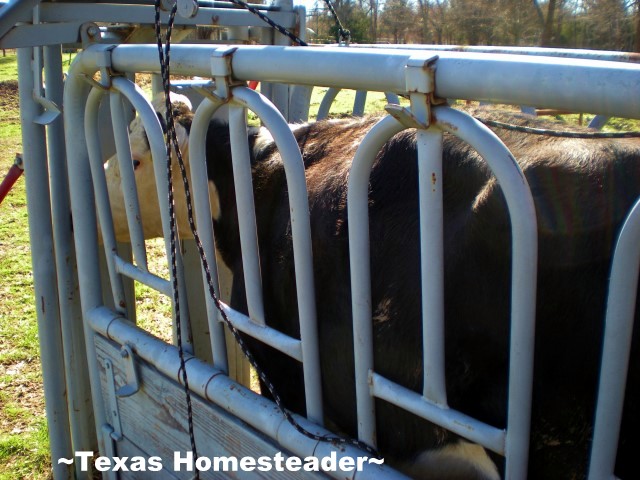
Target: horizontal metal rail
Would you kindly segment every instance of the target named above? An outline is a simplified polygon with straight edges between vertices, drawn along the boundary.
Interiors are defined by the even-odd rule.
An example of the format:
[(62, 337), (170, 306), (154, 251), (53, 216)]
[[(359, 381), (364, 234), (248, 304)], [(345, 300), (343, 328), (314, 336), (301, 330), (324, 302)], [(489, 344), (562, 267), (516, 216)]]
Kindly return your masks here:
[[(465, 99), (561, 109), (640, 119), (640, 65), (616, 62), (518, 55), (402, 50), (279, 47), (275, 46), (239, 46), (233, 55), (232, 68), (234, 78), (245, 81), (252, 80), (399, 93), (404, 93), (406, 89), (404, 69), (411, 57), (427, 58), (437, 54), (439, 58), (435, 64), (435, 94), (441, 98)], [(113, 49), (111, 56), (113, 69), (124, 72), (158, 72), (160, 68), (155, 45), (123, 45)], [(211, 76), (211, 45), (174, 45), (172, 49), (172, 74)], [(88, 48), (82, 55), (83, 68), (96, 63), (112, 45), (97, 45)]]
[[(285, 448), (302, 458), (309, 456), (324, 457), (335, 451), (338, 459), (346, 457), (369, 456), (352, 445), (335, 446), (330, 443), (313, 440), (302, 435), (284, 418), (273, 402), (239, 385), (230, 379), (219, 370), (194, 357), (188, 357), (185, 366), (192, 391), (241, 419), (254, 428), (274, 439)], [(135, 355), (152, 364), (162, 373), (177, 382), (181, 382), (177, 348), (169, 346), (145, 331), (140, 329), (105, 307), (100, 307), (86, 312), (86, 319), (95, 331), (122, 345), (132, 345)], [(383, 478), (388, 480), (403, 479), (407, 480), (405, 476), (383, 465), (365, 464), (362, 472), (325, 472), (335, 478)], [(306, 429), (319, 435), (332, 433), (297, 415), (293, 415), (298, 423)]]
[(576, 59), (640, 63), (640, 54), (631, 52), (561, 48), (531, 47), (486, 46), (444, 45), (420, 44), (351, 44), (350, 48), (365, 48), (415, 50), (444, 51), (452, 52), (520, 55), (539, 56), (544, 56)]

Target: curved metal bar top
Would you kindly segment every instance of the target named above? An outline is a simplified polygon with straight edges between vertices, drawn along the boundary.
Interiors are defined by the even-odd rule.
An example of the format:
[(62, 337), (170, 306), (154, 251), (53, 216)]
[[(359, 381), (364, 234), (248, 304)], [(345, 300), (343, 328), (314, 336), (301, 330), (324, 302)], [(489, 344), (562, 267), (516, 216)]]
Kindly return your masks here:
[[(532, 386), (537, 262), (537, 227), (533, 200), (525, 178), (516, 161), (501, 141), (486, 127), (466, 114), (447, 107), (435, 107), (433, 111), (435, 122), (431, 128), (447, 131), (473, 146), (487, 162), (503, 189), (511, 219), (513, 248), (512, 259), (512, 297), (510, 355), (508, 427), (505, 435), (498, 430), (447, 408), (437, 407), (443, 395), (439, 388), (435, 395), (425, 391), (426, 402), (415, 401), (418, 395), (399, 391), (398, 387), (375, 373), (373, 367), (373, 336), (371, 320), (371, 300), (369, 263), (368, 204), (369, 175), (377, 154), (384, 143), (403, 128), (393, 117), (386, 117), (379, 121), (367, 135), (356, 153), (349, 177), (348, 206), (352, 301), (354, 320), (354, 350), (356, 361), (356, 387), (358, 406), (359, 440), (375, 444), (375, 421), (373, 397), (379, 396), (506, 456), (507, 460), (507, 478), (526, 478)], [(431, 323), (431, 308), (439, 308), (436, 304), (422, 313), (425, 330)], [(439, 232), (428, 232), (428, 243), (436, 242), (443, 229), (440, 224)], [(430, 368), (439, 369), (444, 379), (444, 361), (438, 364), (436, 355)], [(442, 272), (437, 272), (432, 279), (442, 283)], [(437, 345), (444, 342), (441, 338), (432, 342)]]

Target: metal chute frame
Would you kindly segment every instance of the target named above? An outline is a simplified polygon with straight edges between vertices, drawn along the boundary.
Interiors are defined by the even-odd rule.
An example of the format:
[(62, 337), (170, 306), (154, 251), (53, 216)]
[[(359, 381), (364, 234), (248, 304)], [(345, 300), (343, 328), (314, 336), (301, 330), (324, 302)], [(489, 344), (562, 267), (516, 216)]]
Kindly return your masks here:
[[(351, 71), (341, 72), (336, 69), (332, 70), (333, 65), (350, 65), (356, 70), (369, 64), (377, 65), (376, 60), (381, 58), (381, 54), (365, 51), (356, 52), (332, 51), (308, 51), (302, 52), (295, 49), (273, 49), (268, 52), (272, 55), (267, 65), (261, 60), (265, 53), (254, 47), (241, 47), (237, 52), (237, 57), (233, 59), (234, 75), (241, 80), (252, 78), (275, 82), (289, 80), (304, 84), (316, 81), (324, 85), (332, 86), (343, 85), (350, 88), (370, 88), (374, 90), (403, 92), (406, 87), (404, 76), (398, 74), (411, 55), (401, 50), (387, 55), (389, 62), (395, 64), (399, 69), (385, 69), (377, 78), (365, 76), (361, 84), (349, 77)], [(514, 80), (501, 79), (497, 71), (509, 63), (503, 58), (491, 58), (446, 54), (438, 62), (438, 72), (445, 81), (436, 86), (437, 95), (449, 93), (455, 98), (472, 98), (476, 96), (495, 97), (511, 103), (520, 103), (524, 95), (513, 89)], [(72, 198), (74, 205), (74, 220), (81, 228), (74, 231), (77, 237), (79, 270), (83, 308), (86, 319), (92, 319), (96, 316), (102, 316), (98, 294), (92, 289), (85, 288), (95, 277), (91, 267), (87, 267), (88, 259), (94, 258), (95, 250), (95, 216), (81, 207), (93, 198), (93, 192), (87, 190), (86, 181), (90, 178), (86, 166), (82, 166), (85, 147), (77, 143), (85, 139), (71, 138), (67, 130), (67, 140), (69, 149), (70, 177), (73, 183)], [(523, 378), (522, 386), (511, 385), (510, 400), (511, 405), (512, 393), (519, 392), (520, 400), (514, 400), (514, 412), (519, 410), (521, 414), (509, 414), (507, 432), (496, 432), (496, 442), (505, 442), (504, 449), (507, 455), (508, 473), (515, 478), (519, 478), (515, 472), (521, 472), (526, 466), (526, 430), (528, 426), (527, 397), (527, 379)], [(550, 67), (548, 74), (551, 78), (551, 71), (561, 70), (570, 76), (574, 75), (577, 81), (571, 95), (559, 95), (555, 92), (537, 92), (537, 96), (548, 94), (540, 104), (554, 106), (579, 105), (586, 100), (580, 100), (587, 87), (579, 81), (583, 72), (592, 81), (603, 73), (599, 66), (586, 61), (584, 66), (572, 61), (560, 66), (557, 62), (543, 60), (518, 59), (515, 63), (519, 63), (518, 77), (525, 78), (536, 67), (539, 75), (546, 71), (539, 66)], [(596, 83), (597, 87), (608, 91), (599, 96), (608, 100), (595, 102), (592, 107), (598, 112), (606, 114), (620, 111), (623, 115), (638, 116), (637, 103), (624, 96), (624, 92), (639, 82), (637, 69), (610, 66), (613, 70), (618, 69), (621, 76), (612, 77), (620, 84)], [(531, 318), (531, 298), (520, 298), (533, 291), (525, 287), (512, 292), (515, 296), (512, 302), (515, 308), (522, 308), (522, 314), (514, 314), (514, 327), (512, 331), (512, 349), (519, 352), (518, 338), (524, 339), (525, 345), (522, 361), (526, 364), (529, 350), (525, 343), (532, 341), (532, 323), (526, 318)], [(432, 137), (431, 142), (437, 142), (439, 121), (444, 130), (446, 124), (460, 122), (459, 131), (466, 135), (475, 135), (470, 132), (482, 132), (482, 128), (468, 124), (469, 120), (456, 116), (444, 107), (436, 107), (434, 112), (436, 123), (432, 126), (433, 132), (425, 131), (418, 136)], [(72, 116), (82, 117), (81, 98), (87, 95), (87, 87), (80, 79), (70, 76), (67, 87), (73, 91), (73, 95), (65, 90), (65, 118), (69, 115), (70, 125), (74, 121)], [(132, 70), (137, 62), (146, 63), (149, 55), (140, 55), (139, 51), (150, 50), (151, 46), (129, 46), (123, 48), (118, 46), (113, 50), (111, 60), (115, 63)], [(474, 94), (473, 86), (454, 72), (464, 69), (476, 73), (470, 78), (483, 78), (479, 73), (484, 69), (496, 75), (490, 79), (495, 80), (485, 92)], [(525, 224), (519, 227), (514, 224), (514, 255), (513, 274), (515, 279), (518, 270), (517, 263), (523, 262), (522, 271), (526, 272), (534, 258), (526, 252), (523, 258), (515, 252), (518, 236), (516, 230), (521, 227), (522, 238), (529, 238), (532, 224), (526, 225), (529, 220), (524, 220)], [(358, 367), (373, 379), (373, 392), (375, 396), (398, 397), (394, 388), (375, 375), (370, 366)], [(206, 72), (209, 58), (205, 49), (196, 47), (189, 53), (190, 59), (189, 64), (202, 75), (199, 71)], [(307, 65), (310, 59), (321, 64), (331, 58), (333, 64), (323, 71), (309, 69), (301, 71), (297, 74), (285, 73), (294, 70), (293, 66)], [(99, 46), (88, 52), (88, 63), (94, 62), (94, 70), (100, 67), (99, 63), (106, 63), (106, 47)], [(385, 142), (396, 128), (400, 128), (391, 120), (384, 120), (384, 127), (389, 135), (376, 137), (374, 142)], [(405, 396), (405, 400), (399, 401), (405, 408), (411, 410), (418, 400), (422, 402), (423, 394), (416, 397), (409, 395)], [(471, 138), (471, 142), (488, 161), (494, 155), (482, 153), (483, 142)], [(503, 168), (512, 170), (507, 154), (507, 161), (503, 161), (504, 166), (490, 165), (498, 170), (495, 175), (501, 176), (498, 171)], [(186, 58), (186, 49), (177, 48), (171, 53), (180, 58)], [(519, 452), (520, 460), (508, 460), (514, 451)], [(524, 251), (529, 252), (532, 244), (523, 239)], [(92, 333), (87, 333), (87, 348), (90, 349)], [(440, 393), (440, 398), (435, 403), (446, 401), (446, 397)], [(522, 178), (520, 174), (515, 177), (517, 184)], [(114, 326), (119, 324), (116, 318), (112, 318)], [(157, 66), (151, 65), (145, 68), (153, 70)], [(521, 218), (531, 218), (529, 212)], [(434, 398), (431, 392), (423, 396)], [(361, 145), (358, 155), (365, 151)], [(508, 181), (499, 183), (505, 185), (513, 183)], [(193, 375), (198, 378), (199, 373), (194, 370)], [(516, 443), (510, 443), (510, 438), (514, 438)], [(620, 89), (620, 96), (613, 92)], [(73, 137), (80, 137), (75, 130)], [(77, 70), (91, 69), (85, 66)], [(531, 284), (531, 276), (525, 283)], [(424, 414), (419, 408), (417, 414)], [(511, 195), (505, 191), (505, 197)], [(524, 191), (512, 195), (518, 196)], [(435, 391), (442, 390), (435, 386)], [(96, 420), (100, 416), (97, 411)], [(500, 450), (499, 444), (495, 449)], [(94, 394), (100, 390), (94, 390)]]

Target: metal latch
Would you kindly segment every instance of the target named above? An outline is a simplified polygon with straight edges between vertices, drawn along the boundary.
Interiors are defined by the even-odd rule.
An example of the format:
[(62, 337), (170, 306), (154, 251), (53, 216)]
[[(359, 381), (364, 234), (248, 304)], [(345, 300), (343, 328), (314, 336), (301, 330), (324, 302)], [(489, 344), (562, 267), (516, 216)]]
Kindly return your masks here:
[(139, 389), (139, 382), (135, 362), (134, 354), (132, 348), (126, 344), (121, 347), (120, 353), (123, 360), (126, 384), (121, 387), (116, 391), (116, 395), (120, 397), (127, 397), (136, 393)]

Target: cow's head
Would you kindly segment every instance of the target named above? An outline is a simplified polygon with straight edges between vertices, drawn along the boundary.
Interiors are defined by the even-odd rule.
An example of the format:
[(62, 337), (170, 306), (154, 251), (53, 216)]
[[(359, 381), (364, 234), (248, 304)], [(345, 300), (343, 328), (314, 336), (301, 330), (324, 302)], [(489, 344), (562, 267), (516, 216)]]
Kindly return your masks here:
[[(159, 237), (163, 235), (155, 178), (153, 161), (146, 132), (141, 119), (138, 115), (129, 125), (129, 134), (134, 172), (138, 194), (142, 222), (145, 239)], [(115, 154), (104, 165), (116, 237), (117, 241), (130, 242), (123, 194), (120, 167)], [(176, 132), (179, 144), (188, 174), (190, 175), (188, 141), (192, 118), (191, 103), (185, 96), (172, 93), (171, 98)], [(180, 238), (190, 238), (191, 234), (187, 219), (183, 183), (174, 152), (172, 169), (177, 222)], [(159, 95), (152, 102), (163, 129), (167, 128), (164, 120), (166, 111), (164, 95)], [(163, 169), (167, 159), (163, 157), (155, 160), (162, 163)]]

